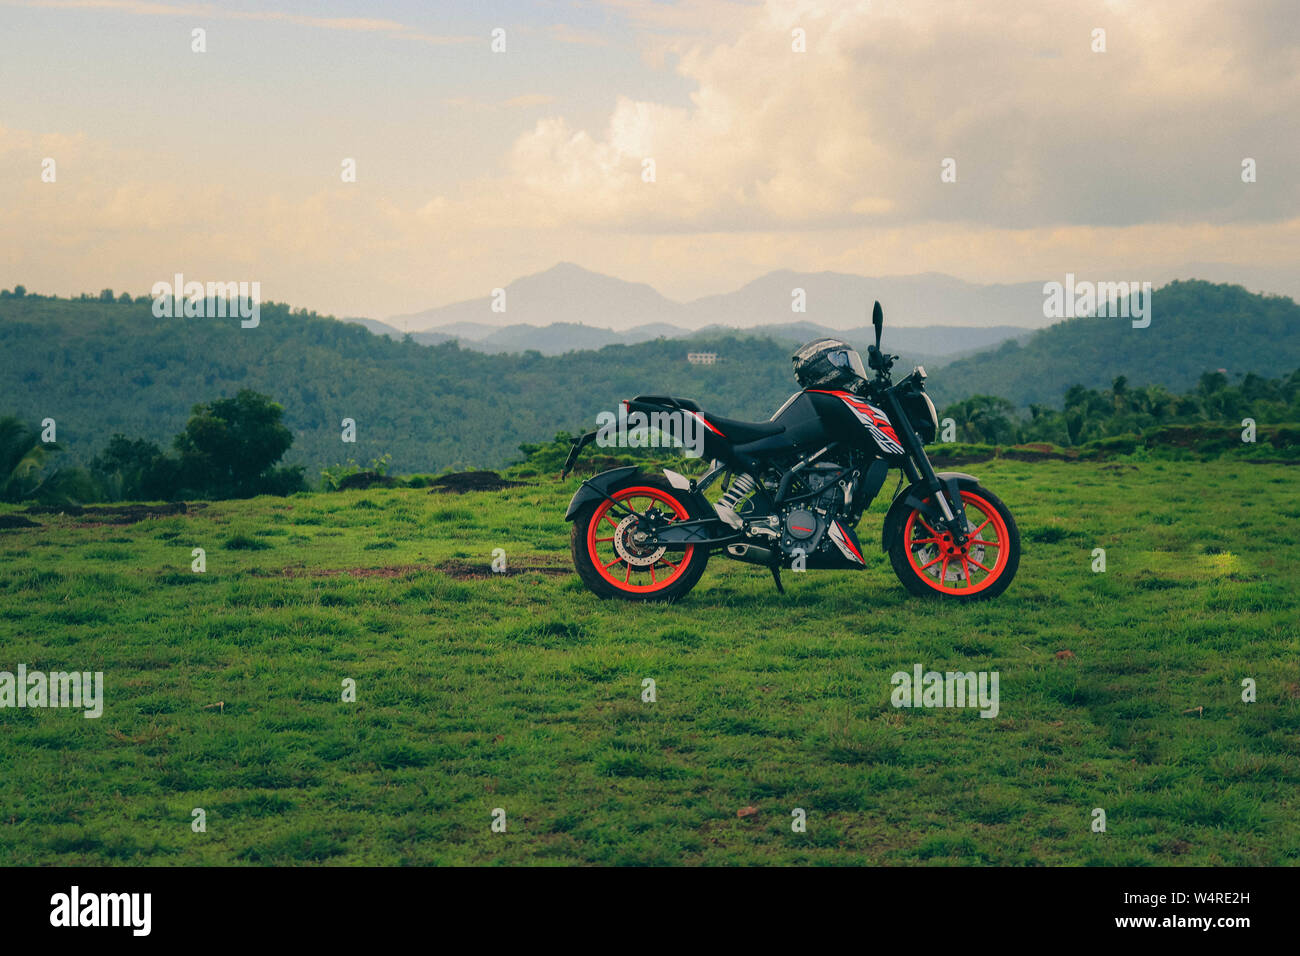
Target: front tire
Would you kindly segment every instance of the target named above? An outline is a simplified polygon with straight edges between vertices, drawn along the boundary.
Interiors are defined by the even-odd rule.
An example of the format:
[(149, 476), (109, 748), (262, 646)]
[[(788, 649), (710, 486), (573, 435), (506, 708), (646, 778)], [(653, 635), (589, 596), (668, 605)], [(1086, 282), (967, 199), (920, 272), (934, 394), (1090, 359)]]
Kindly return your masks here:
[(1020, 558), (1020, 538), (1014, 518), (1001, 500), (978, 484), (966, 484), (960, 488), (967, 519), (968, 540), (965, 546), (957, 547), (947, 532), (934, 529), (918, 510), (908, 512), (889, 549), (891, 564), (901, 583), (914, 595), (965, 602), (993, 598), (1005, 591), (1017, 572)]
[[(629, 522), (619, 520), (611, 511), (613, 503), (606, 498), (585, 504), (574, 517), (571, 532), (571, 551), (576, 571), (585, 585), (599, 597), (639, 601), (675, 601), (689, 592), (697, 583), (707, 564), (708, 552), (704, 546), (692, 545), (679, 552), (639, 547), (632, 539)], [(663, 478), (635, 473), (609, 490), (610, 497), (640, 514), (653, 507), (671, 520), (703, 519), (712, 515), (692, 512), (690, 499)]]

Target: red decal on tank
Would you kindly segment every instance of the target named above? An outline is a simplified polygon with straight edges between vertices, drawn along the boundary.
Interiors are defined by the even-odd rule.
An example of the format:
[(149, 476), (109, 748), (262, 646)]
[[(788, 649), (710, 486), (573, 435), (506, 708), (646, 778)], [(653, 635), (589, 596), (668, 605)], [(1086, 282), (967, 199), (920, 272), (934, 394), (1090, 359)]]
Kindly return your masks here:
[(882, 450), (889, 454), (902, 454), (904, 450), (897, 434), (882, 410), (845, 391), (834, 391), (811, 389), (810, 390), (840, 398), (874, 437)]

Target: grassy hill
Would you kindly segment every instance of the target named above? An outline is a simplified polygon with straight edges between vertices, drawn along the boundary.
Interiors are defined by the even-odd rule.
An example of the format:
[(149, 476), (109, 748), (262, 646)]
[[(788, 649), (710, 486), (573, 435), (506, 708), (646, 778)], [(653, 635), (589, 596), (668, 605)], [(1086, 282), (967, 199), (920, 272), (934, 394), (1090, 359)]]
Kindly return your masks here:
[[(375, 335), (360, 326), (264, 303), (259, 327), (244, 330), (236, 319), (156, 319), (147, 305), (27, 297), (0, 299), (0, 414), (15, 413), (35, 422), (52, 416), (69, 461), (85, 463), (117, 432), (165, 443), (183, 427), (193, 404), (252, 388), (281, 402), (296, 441), (285, 462), (308, 464), (311, 470), (352, 457), (362, 462), (389, 452), (399, 472), (434, 471), (447, 467), (496, 466), (518, 457), (518, 444), (594, 426), (597, 413), (636, 393), (666, 391), (692, 397), (733, 417), (767, 418), (794, 389), (787, 346), (748, 337), (720, 337), (692, 344), (658, 341), (554, 357), (531, 353), (500, 357), (458, 348), (453, 342), (431, 347)], [(714, 367), (690, 366), (684, 358), (689, 347), (718, 351), (724, 360)], [(357, 421), (357, 444), (340, 442), (342, 418)]]
[(1033, 403), (1059, 404), (1063, 392), (1073, 383), (1101, 389), (1123, 374), (1131, 385), (1162, 384), (1176, 392), (1191, 388), (1203, 372), (1226, 368), (1230, 378), (1245, 371), (1276, 378), (1300, 366), (1300, 308), (1291, 298), (1252, 294), (1239, 286), (1193, 281), (1175, 282), (1154, 291), (1151, 326), (1137, 330), (1127, 318), (1084, 317), (1066, 320), (1035, 333), (1022, 345), (1015, 341), (948, 364), (928, 383), (938, 402), (945, 403), (979, 393), (998, 395), (1021, 407)]

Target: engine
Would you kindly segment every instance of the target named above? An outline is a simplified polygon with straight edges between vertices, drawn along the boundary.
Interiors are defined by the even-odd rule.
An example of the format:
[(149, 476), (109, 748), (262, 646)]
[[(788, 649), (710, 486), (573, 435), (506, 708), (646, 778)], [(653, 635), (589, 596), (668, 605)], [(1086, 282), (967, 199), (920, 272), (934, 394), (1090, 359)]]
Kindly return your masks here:
[[(866, 566), (853, 530), (864, 504), (853, 500), (860, 471), (849, 471), (850, 478), (840, 478), (846, 466), (830, 462), (818, 462), (803, 469), (791, 494), (805, 496), (787, 504), (777, 513), (751, 519), (750, 542), (730, 544), (727, 548), (730, 557), (767, 566), (783, 565), (801, 570), (813, 568), (861, 568)], [(764, 482), (769, 495), (775, 495), (777, 488), (774, 482)]]
[(789, 555), (800, 549), (807, 556), (824, 547), (834, 547), (825, 537), (828, 522), (839, 513), (843, 504), (844, 491), (833, 478), (844, 469), (840, 464), (819, 462), (806, 469), (803, 476), (807, 491), (817, 492), (810, 497), (803, 498), (787, 506), (781, 516), (782, 529), (781, 540), (782, 550)]

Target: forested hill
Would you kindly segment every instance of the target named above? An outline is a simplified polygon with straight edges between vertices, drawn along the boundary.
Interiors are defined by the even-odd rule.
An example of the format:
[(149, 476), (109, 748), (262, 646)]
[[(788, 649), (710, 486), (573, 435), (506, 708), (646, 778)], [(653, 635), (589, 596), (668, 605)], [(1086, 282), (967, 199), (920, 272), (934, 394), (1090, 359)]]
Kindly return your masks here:
[[(722, 358), (716, 366), (689, 365), (683, 342), (659, 341), (551, 357), (532, 354), (496, 356), (460, 349), (454, 344), (428, 346), (376, 336), (360, 326), (264, 303), (258, 327), (243, 329), (238, 319), (158, 319), (145, 300), (129, 303), (30, 297), (0, 299), (0, 415), (16, 414), (33, 423), (53, 417), (67, 463), (87, 463), (116, 432), (166, 445), (184, 427), (193, 405), (249, 388), (279, 401), (295, 440), (285, 462), (307, 464), (310, 478), (323, 466), (354, 458), (361, 464), (389, 452), (395, 472), (435, 471), (445, 467), (498, 466), (519, 457), (517, 445), (595, 426), (596, 414), (637, 393), (672, 393), (693, 398), (727, 416), (766, 419), (795, 388), (786, 345), (759, 339), (722, 337), (690, 343), (690, 348), (716, 351)], [(340, 422), (347, 417), (357, 421), (357, 444), (342, 443)]]
[(1230, 380), (1250, 371), (1267, 377), (1281, 376), (1300, 366), (1300, 308), (1291, 298), (1253, 294), (1238, 286), (1193, 280), (1175, 282), (1154, 291), (1150, 327), (1134, 329), (1131, 319), (1092, 316), (1065, 320), (1033, 334), (1022, 346), (1013, 340), (993, 349), (947, 364), (929, 383), (936, 402), (942, 404), (982, 393), (1004, 397), (1020, 408), (1034, 402), (1058, 407), (1065, 389), (1076, 383), (1091, 388), (1106, 388), (1117, 376), (1125, 376), (1130, 385), (1162, 384), (1177, 392), (1194, 386), (1202, 372), (1226, 369)]
[[(53, 417), (68, 463), (87, 463), (116, 432), (166, 445), (186, 424), (192, 405), (252, 389), (278, 400), (296, 440), (285, 462), (306, 464), (311, 478), (321, 467), (354, 458), (361, 465), (388, 452), (395, 472), (435, 471), (446, 467), (499, 466), (517, 457), (519, 442), (550, 439), (558, 431), (594, 427), (596, 414), (639, 392), (688, 396), (724, 416), (765, 420), (794, 389), (788, 345), (746, 335), (693, 340), (688, 348), (719, 353), (714, 367), (687, 364), (687, 343), (661, 340), (556, 356), (483, 354), (448, 344), (429, 346), (374, 335), (362, 327), (269, 303), (263, 305), (259, 327), (244, 330), (237, 319), (156, 319), (146, 298), (130, 302), (11, 295), (0, 293), (0, 415), (16, 414), (33, 423)], [(1186, 389), (1207, 369), (1280, 376), (1300, 366), (1300, 308), (1289, 299), (1256, 296), (1234, 286), (1182, 281), (1155, 291), (1151, 327), (1135, 330), (1128, 319), (1090, 318), (1069, 320), (1035, 334), (1023, 347), (1012, 344), (931, 371), (930, 387), (940, 405), (979, 393), (1057, 406), (1070, 384), (1104, 388), (1121, 374), (1133, 385), (1155, 382)], [(344, 417), (357, 421), (357, 444), (339, 441)], [(916, 357), (903, 354), (903, 370)]]

